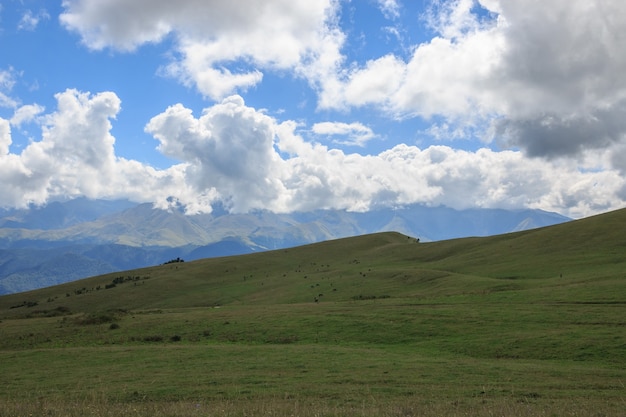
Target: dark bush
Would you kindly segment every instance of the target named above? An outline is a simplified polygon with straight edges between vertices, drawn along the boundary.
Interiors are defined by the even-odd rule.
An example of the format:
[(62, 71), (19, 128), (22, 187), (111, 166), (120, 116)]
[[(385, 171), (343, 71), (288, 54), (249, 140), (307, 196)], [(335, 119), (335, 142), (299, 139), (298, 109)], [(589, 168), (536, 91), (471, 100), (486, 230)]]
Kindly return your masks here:
[(109, 327), (110, 331), (111, 330), (119, 329), (120, 328), (119, 324), (115, 323), (111, 323), (111, 325)]
[(161, 342), (165, 339), (161, 336), (157, 335), (152, 335), (154, 336), (147, 336), (143, 338), (143, 341), (146, 342)]
[(38, 305), (38, 302), (34, 301), (24, 301), (21, 303), (10, 307), (10, 309), (20, 308), (21, 307), (25, 307), (30, 308)]
[(112, 284), (120, 284), (124, 283), (125, 280), (124, 277), (120, 277), (122, 276), (118, 277), (117, 277), (112, 280)]
[(265, 343), (272, 344), (290, 344), (295, 343), (298, 341), (298, 337), (294, 335), (291, 335), (287, 336), (279, 336), (267, 339)]
[(181, 263), (185, 261), (179, 257), (175, 258), (177, 259), (173, 259), (168, 261), (164, 263), (164, 265), (168, 264), (177, 263)]
[(76, 319), (76, 323), (80, 325), (95, 325), (113, 322), (115, 318), (112, 315), (104, 313), (106, 314), (94, 314), (84, 315)]
[(390, 298), (390, 296), (388, 295), (382, 295), (378, 296), (372, 295), (360, 295), (356, 296), (353, 296), (352, 299), (355, 300), (368, 300), (383, 299)]
[(170, 338), (170, 341), (174, 342), (178, 342), (182, 340), (181, 336), (177, 335), (175, 335)]
[(51, 310), (36, 310), (29, 313), (26, 317), (30, 318), (37, 317), (54, 317), (67, 315), (71, 314), (69, 307), (60, 306), (56, 308)]

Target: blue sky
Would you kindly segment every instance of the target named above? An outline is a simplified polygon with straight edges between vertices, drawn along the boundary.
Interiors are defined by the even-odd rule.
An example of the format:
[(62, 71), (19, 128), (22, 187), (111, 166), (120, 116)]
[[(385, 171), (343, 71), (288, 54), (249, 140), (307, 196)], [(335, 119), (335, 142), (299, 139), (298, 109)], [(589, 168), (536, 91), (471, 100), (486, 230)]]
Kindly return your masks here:
[(0, 207), (21, 207), (80, 196), (150, 202), (164, 209), (175, 200), (191, 213), (208, 212), (218, 201), (234, 212), (264, 209), (282, 212), (328, 208), (364, 211), (381, 206), (395, 207), (414, 203), (455, 207), (537, 208), (580, 217), (626, 206), (626, 56), (622, 51), (626, 35), (626, 6), (619, 2), (505, 0), (303, 0), (243, 1), (67, 0), (63, 1), (7, 0), (0, 5)]

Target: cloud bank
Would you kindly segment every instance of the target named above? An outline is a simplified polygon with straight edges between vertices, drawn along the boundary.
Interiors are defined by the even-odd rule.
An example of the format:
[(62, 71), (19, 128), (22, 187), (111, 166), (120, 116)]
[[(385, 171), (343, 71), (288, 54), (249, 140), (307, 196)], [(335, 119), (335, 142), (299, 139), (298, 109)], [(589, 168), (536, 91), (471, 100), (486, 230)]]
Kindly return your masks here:
[(69, 90), (57, 95), (57, 110), (42, 117), (43, 139), (31, 143), (19, 154), (9, 152), (11, 137), (10, 122), (0, 119), (0, 188), (5, 206), (18, 206), (30, 203), (40, 204), (54, 197), (83, 195), (94, 198), (128, 198), (134, 201), (153, 202), (164, 209), (173, 201), (185, 205), (189, 213), (210, 212), (214, 203), (220, 202), (234, 212), (262, 209), (284, 212), (328, 208), (364, 211), (380, 206), (397, 206), (416, 203), (464, 208), (471, 207), (522, 207), (541, 208), (578, 216), (608, 209), (620, 204), (619, 194), (626, 185), (619, 169), (581, 170), (578, 163), (561, 160), (529, 159), (520, 151), (495, 151), (485, 148), (473, 152), (458, 150), (445, 146), (432, 146), (422, 149), (415, 146), (399, 145), (376, 155), (348, 154), (307, 139), (295, 121), (279, 121), (247, 105), (240, 96), (231, 96), (205, 110), (197, 117), (180, 103), (172, 106), (146, 123), (146, 131), (153, 135), (161, 153), (180, 162), (163, 171), (115, 155), (115, 137), (109, 132), (122, 103), (113, 92), (92, 94)]

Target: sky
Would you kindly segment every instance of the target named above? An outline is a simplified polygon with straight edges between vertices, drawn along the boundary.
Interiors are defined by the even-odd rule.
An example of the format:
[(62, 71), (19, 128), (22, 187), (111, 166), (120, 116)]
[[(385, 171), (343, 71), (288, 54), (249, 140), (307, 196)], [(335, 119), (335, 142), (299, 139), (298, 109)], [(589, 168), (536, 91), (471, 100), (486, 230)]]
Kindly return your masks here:
[(238, 214), (263, 209), (281, 213), (322, 209), (362, 211), (413, 204), (467, 208), (540, 209), (578, 218), (626, 207), (626, 5), (622, 0), (263, 0), (1, 0), (0, 5), (0, 208), (20, 208), (80, 197), (152, 202), (157, 208), (182, 207), (189, 214), (208, 213), (218, 205)]

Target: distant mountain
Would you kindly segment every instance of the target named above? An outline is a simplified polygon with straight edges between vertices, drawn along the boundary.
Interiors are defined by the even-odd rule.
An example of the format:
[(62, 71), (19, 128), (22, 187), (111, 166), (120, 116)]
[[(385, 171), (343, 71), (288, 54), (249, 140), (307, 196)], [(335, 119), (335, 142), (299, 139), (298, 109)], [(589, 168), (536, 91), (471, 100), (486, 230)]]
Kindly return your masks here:
[(185, 255), (185, 259), (193, 260), (207, 258), (239, 255), (249, 253), (258, 250), (265, 250), (265, 248), (257, 247), (245, 242), (244, 240), (237, 238), (226, 238), (218, 242), (196, 248)]
[(35, 207), (25, 210), (10, 210), (0, 214), (0, 228), (15, 228), (48, 230), (65, 228), (86, 222), (93, 221), (105, 215), (115, 213), (134, 206), (137, 204), (124, 200), (109, 201), (107, 200), (91, 200), (84, 198), (78, 198), (64, 202), (52, 202), (42, 207)]
[(191, 260), (209, 257), (236, 255), (257, 251), (285, 248), (310, 243), (383, 231), (395, 231), (418, 238), (422, 241), (432, 241), (471, 236), (486, 236), (530, 229), (564, 222), (571, 220), (558, 214), (535, 210), (471, 209), (465, 210), (415, 205), (394, 209), (380, 209), (364, 213), (348, 212), (344, 210), (321, 210), (304, 213), (279, 214), (263, 211), (244, 214), (230, 214), (221, 209), (209, 214), (187, 216), (178, 209), (166, 210), (154, 209), (151, 204), (134, 204), (127, 201), (77, 200), (51, 203), (44, 207), (27, 210), (13, 210), (0, 213), (0, 293), (23, 291), (113, 271), (138, 268), (165, 262), (176, 257)]
[(187, 254), (192, 248), (181, 248), (157, 247), (141, 248), (122, 245), (105, 244), (101, 245), (75, 245), (44, 249), (8, 249), (0, 250), (0, 294), (19, 292), (58, 284), (104, 273), (134, 269), (138, 266), (156, 265)]
[[(35, 254), (16, 256), (17, 260), (12, 260), (9, 266), (3, 264), (0, 271), (3, 275), (0, 281), (0, 293), (9, 293), (26, 291), (32, 289), (54, 285), (87, 277), (115, 271), (116, 270), (111, 264), (76, 253), (68, 252), (61, 252), (55, 255), (47, 254), (43, 251), (37, 251)], [(2, 251), (1, 257), (11, 256), (12, 252)]]

